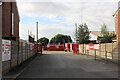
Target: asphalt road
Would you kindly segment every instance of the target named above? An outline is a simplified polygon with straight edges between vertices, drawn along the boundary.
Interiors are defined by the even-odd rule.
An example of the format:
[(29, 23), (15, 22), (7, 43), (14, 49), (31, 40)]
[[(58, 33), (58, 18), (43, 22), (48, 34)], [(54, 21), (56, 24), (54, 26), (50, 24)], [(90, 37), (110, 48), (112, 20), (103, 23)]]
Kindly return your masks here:
[(101, 61), (96, 61), (91, 57), (84, 55), (77, 55), (69, 53), (59, 52), (60, 53), (56, 52), (44, 52), (44, 54), (43, 55), (39, 55), (34, 59), (33, 60), (24, 71), (21, 72), (17, 78), (17, 79), (22, 78), (118, 78), (118, 66), (116, 64), (108, 63), (107, 64)]

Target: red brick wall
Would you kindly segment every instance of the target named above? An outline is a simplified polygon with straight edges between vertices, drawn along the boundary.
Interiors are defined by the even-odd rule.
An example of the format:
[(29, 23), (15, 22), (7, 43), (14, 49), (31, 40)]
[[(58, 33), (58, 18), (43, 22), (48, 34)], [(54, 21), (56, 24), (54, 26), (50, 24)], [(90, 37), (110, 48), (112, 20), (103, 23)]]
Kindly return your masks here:
[[(2, 7), (3, 13), (3, 30), (2, 28), (3, 37), (11, 37), (11, 7), (11, 3), (9, 2), (4, 2), (3, 5), (3, 9)], [(14, 35), (12, 35), (14, 37), (16, 37), (16, 39), (19, 39), (19, 16), (16, 4), (14, 1), (12, 4), (12, 11), (14, 14)]]
[(119, 44), (120, 40), (120, 10), (116, 16), (116, 31), (117, 41)]
[(10, 3), (3, 3), (2, 9), (3, 13), (2, 15), (3, 17), (2, 16), (3, 20), (2, 24), (3, 22), (2, 27), (2, 36), (5, 37), (10, 37), (10, 32), (11, 34), (10, 30), (11, 22), (10, 10), (11, 12)]

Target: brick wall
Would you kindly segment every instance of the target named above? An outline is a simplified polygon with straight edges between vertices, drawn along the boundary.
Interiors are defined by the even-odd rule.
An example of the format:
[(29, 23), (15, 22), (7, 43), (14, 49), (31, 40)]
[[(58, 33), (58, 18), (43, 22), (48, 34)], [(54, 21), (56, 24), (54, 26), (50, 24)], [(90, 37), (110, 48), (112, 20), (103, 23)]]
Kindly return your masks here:
[[(116, 29), (117, 41), (118, 44), (117, 49), (117, 57), (119, 60), (118, 61), (120, 61), (120, 9), (116, 15)], [(120, 6), (120, 2), (119, 0), (118, 7), (119, 9)], [(120, 63), (120, 62), (119, 62), (119, 63)]]
[(120, 11), (118, 11), (118, 14), (116, 16), (116, 29), (117, 41), (119, 44), (120, 40)]
[[(11, 14), (11, 3), (9, 2), (3, 2), (3, 4), (2, 8), (3, 12), (2, 17), (3, 15), (2, 21), (3, 19), (2, 25), (3, 23), (2, 27), (2, 31), (3, 35), (1, 36), (6, 37), (11, 37), (11, 24), (12, 19)], [(18, 41), (19, 37), (19, 15), (16, 4), (14, 1), (12, 4), (12, 13), (14, 13), (14, 35), (12, 35), (14, 38), (15, 36)]]

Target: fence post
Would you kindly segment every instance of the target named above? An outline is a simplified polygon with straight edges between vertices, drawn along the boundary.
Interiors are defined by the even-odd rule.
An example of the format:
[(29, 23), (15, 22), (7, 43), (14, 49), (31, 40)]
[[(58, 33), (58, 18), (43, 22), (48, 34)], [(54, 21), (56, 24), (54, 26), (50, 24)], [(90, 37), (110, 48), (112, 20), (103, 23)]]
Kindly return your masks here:
[(86, 43), (84, 47), (85, 51), (85, 55), (86, 53)]
[(84, 54), (84, 44), (82, 44), (82, 54)]
[(99, 55), (101, 58), (101, 44), (99, 42)]
[(113, 58), (113, 40), (112, 42), (112, 60)]
[(87, 50), (88, 55), (87, 53), (88, 57), (89, 55), (89, 50)]
[(20, 47), (19, 43), (19, 39), (18, 42), (18, 46), (17, 44), (18, 48), (17, 59), (17, 65), (19, 65), (19, 45)]
[(13, 46), (13, 41), (11, 40), (10, 39), (11, 43), (11, 54), (10, 65), (10, 70), (12, 67), (12, 58), (13, 48), (12, 50)]
[(107, 51), (105, 51), (105, 59), (107, 62)]
[(21, 42), (21, 62), (23, 62), (23, 42)]
[(95, 59), (96, 61), (96, 50), (94, 50), (95, 56), (94, 60)]
[(106, 42), (105, 44), (105, 60), (106, 58)]

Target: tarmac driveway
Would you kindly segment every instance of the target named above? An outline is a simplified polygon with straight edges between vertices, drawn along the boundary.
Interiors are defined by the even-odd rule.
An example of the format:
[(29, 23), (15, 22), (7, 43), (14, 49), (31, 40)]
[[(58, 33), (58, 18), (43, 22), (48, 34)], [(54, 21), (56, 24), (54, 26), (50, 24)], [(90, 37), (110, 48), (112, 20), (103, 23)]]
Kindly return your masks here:
[(65, 52), (44, 52), (43, 55), (39, 55), (34, 59), (33, 60), (28, 66), (17, 78), (17, 79), (22, 78), (118, 78), (118, 66), (116, 64), (108, 63), (107, 64), (101, 61), (95, 61), (92, 57), (84, 55), (77, 55)]

